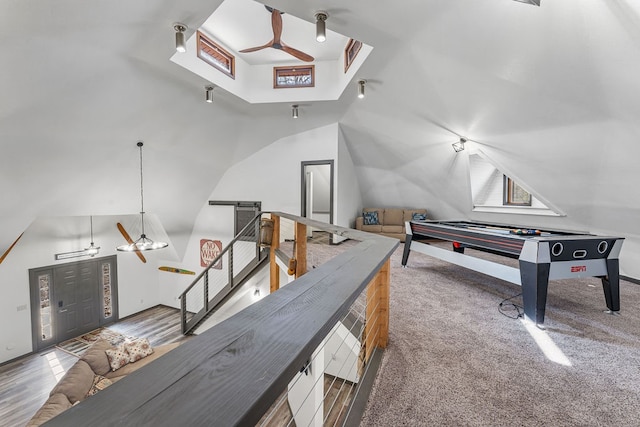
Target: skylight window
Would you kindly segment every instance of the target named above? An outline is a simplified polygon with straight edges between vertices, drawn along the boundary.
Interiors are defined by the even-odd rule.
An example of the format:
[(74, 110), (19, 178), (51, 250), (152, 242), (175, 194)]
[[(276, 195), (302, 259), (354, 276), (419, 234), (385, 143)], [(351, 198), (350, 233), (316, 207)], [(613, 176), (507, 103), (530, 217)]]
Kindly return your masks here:
[(349, 68), (355, 59), (360, 50), (362, 46), (362, 42), (354, 39), (350, 39), (345, 49), (344, 56), (344, 72), (346, 73)]
[(235, 57), (219, 45), (199, 31), (197, 33), (197, 56), (201, 59), (230, 77), (235, 79)]
[(314, 74), (314, 65), (308, 66), (284, 67), (274, 67), (274, 88), (289, 88), (310, 87), (314, 87), (315, 83)]

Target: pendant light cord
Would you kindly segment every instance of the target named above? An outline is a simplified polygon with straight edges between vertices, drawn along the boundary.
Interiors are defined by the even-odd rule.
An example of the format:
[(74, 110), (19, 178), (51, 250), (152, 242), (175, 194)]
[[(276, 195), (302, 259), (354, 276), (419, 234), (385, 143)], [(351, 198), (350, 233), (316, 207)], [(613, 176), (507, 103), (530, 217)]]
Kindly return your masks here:
[(143, 142), (139, 141), (137, 144), (140, 150), (140, 182), (141, 204), (141, 218), (142, 226), (141, 224), (142, 238), (146, 237), (144, 227), (144, 206), (143, 183), (143, 163), (142, 150)]
[(92, 246), (94, 245), (93, 236), (92, 216), (90, 216), (90, 237), (91, 243), (90, 241), (90, 246)]

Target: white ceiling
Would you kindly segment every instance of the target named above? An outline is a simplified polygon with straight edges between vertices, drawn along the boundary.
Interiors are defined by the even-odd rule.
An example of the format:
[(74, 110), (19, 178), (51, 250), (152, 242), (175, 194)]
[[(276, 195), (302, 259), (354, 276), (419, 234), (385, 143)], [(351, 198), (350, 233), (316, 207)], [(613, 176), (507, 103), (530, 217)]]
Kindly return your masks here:
[[(230, 49), (243, 60), (251, 65), (264, 64), (288, 64), (297, 60), (287, 53), (280, 50), (271, 48), (249, 53), (237, 53), (241, 50), (264, 45), (273, 39), (274, 35), (271, 22), (271, 14), (264, 5), (253, 0), (225, 0), (201, 26), (203, 31)], [(350, 38), (327, 29), (327, 40), (321, 44), (316, 41), (315, 13), (299, 18), (285, 12), (281, 15), (283, 23), (283, 27), (281, 39), (285, 44), (313, 56), (316, 61), (339, 60), (349, 39)]]
[[(634, 0), (542, 0), (541, 8), (509, 0), (407, 0), (398, 5), (368, 0), (273, 0), (269, 5), (285, 11), (283, 40), (299, 49), (310, 49), (303, 38), (286, 33), (296, 25), (287, 18), (299, 17), (313, 37), (313, 14), (320, 9), (329, 11), (328, 29), (376, 47), (354, 79), (367, 78), (367, 98), (359, 103), (348, 89), (337, 101), (306, 104), (304, 120), (291, 120), (289, 104), (252, 105), (225, 91), (216, 94), (214, 106), (203, 103), (203, 79), (169, 61), (174, 49), (173, 21), (186, 22), (189, 36), (214, 12), (221, 0), (151, 1), (3, 0), (0, 18), (0, 50), (4, 67), (0, 70), (0, 253), (37, 217), (134, 213), (139, 210), (137, 139), (145, 140), (145, 208), (161, 219), (178, 253), (183, 252), (196, 215), (227, 168), (276, 139), (338, 121), (355, 164), (365, 205), (425, 206), (437, 217), (471, 217), (463, 156), (456, 156), (450, 145), (460, 134), (478, 142), (496, 162), (510, 165), (521, 180), (567, 213), (557, 226), (595, 231), (605, 230), (628, 235), (627, 248), (639, 240), (640, 199), (637, 187), (640, 152), (640, 109), (638, 79), (640, 72), (640, 4)], [(241, 17), (229, 42), (241, 49), (270, 40), (269, 15), (260, 4), (250, 5), (256, 11)], [(523, 218), (524, 223), (538, 222), (537, 218)]]

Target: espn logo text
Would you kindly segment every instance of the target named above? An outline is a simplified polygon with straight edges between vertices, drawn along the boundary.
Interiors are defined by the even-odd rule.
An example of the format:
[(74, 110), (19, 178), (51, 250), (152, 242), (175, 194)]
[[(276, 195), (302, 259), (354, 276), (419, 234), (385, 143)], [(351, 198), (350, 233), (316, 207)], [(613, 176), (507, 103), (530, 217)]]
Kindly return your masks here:
[(586, 265), (582, 265), (580, 266), (571, 266), (571, 267), (570, 271), (573, 273), (586, 272), (587, 270), (587, 269)]

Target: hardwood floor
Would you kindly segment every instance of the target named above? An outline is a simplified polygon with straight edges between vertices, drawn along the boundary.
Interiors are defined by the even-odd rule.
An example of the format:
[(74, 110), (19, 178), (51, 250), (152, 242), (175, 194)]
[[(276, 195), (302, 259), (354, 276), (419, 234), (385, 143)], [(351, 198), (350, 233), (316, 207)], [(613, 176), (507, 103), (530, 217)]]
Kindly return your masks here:
[[(24, 426), (46, 400), (50, 392), (58, 381), (79, 358), (53, 347), (36, 354), (26, 356), (0, 367), (0, 427)], [(114, 324), (110, 325), (109, 329), (131, 336), (143, 338), (148, 338), (152, 346), (156, 346), (172, 342), (189, 339), (181, 334), (180, 317), (180, 310), (164, 306), (156, 306), (135, 315), (125, 318)]]

